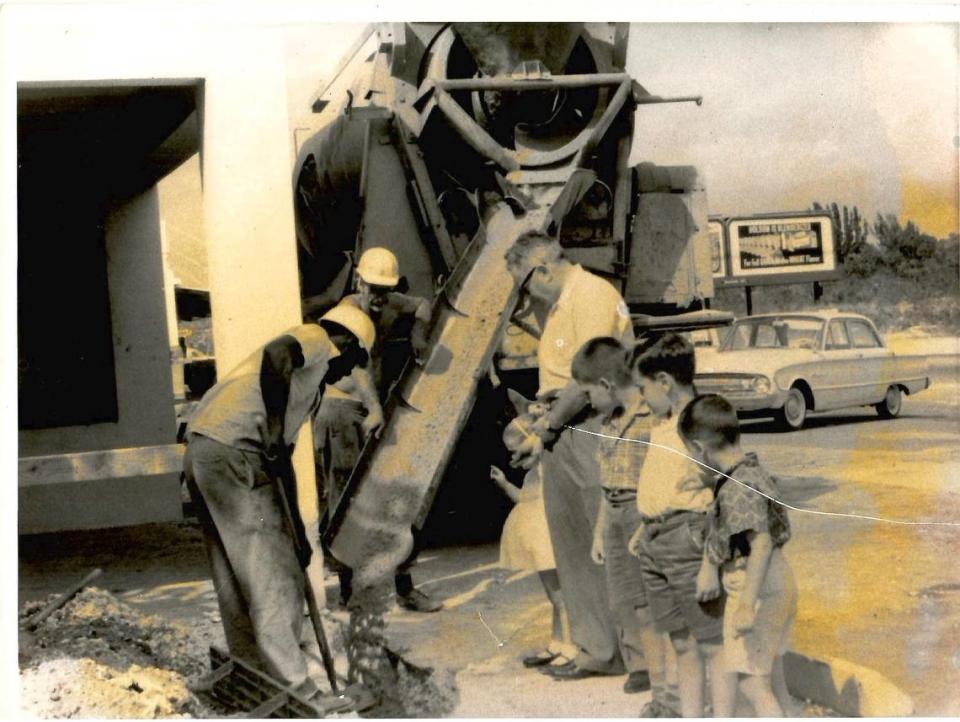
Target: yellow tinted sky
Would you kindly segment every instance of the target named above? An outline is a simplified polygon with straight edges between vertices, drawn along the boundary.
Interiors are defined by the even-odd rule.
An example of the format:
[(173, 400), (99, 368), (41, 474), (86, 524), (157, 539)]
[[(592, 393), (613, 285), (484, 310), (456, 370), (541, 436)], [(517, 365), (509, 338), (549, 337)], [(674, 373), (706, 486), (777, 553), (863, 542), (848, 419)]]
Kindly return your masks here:
[[(958, 228), (957, 178), (958, 56), (957, 25), (943, 24), (634, 23), (632, 27), (627, 69), (651, 92), (663, 95), (704, 94), (704, 105), (648, 106), (639, 109), (633, 161), (647, 159), (666, 164), (695, 164), (705, 173), (712, 212), (730, 214), (807, 208), (815, 200), (859, 205), (871, 220), (879, 210), (915, 220), (924, 230), (942, 237)], [(363, 27), (359, 24), (290, 26), (287, 31), (291, 121), (304, 115), (310, 97)]]
[(704, 105), (648, 106), (639, 110), (634, 159), (648, 158), (661, 163), (693, 163), (705, 171), (711, 212), (730, 214), (807, 208), (815, 200), (859, 205), (871, 220), (878, 211), (896, 213), (903, 219), (913, 219), (927, 232), (942, 236), (957, 230), (957, 27), (948, 25), (838, 24), (761, 24), (644, 24), (632, 26), (628, 68), (651, 92), (663, 95), (704, 94)]
[[(806, 209), (815, 201), (859, 206), (871, 222), (878, 212), (897, 214), (903, 221), (914, 220), (925, 231), (943, 237), (958, 228), (958, 41), (956, 25), (910, 24), (646, 23), (632, 25), (627, 69), (651, 92), (665, 96), (703, 94), (703, 107), (690, 104), (642, 106), (637, 112), (637, 131), (632, 160), (696, 165), (705, 175), (711, 212), (729, 215)], [(304, 23), (284, 26), (291, 129), (317, 122), (308, 109), (313, 96), (365, 25)], [(198, 230), (184, 213), (168, 218), (168, 233), (185, 251), (201, 253)], [(163, 193), (194, 193), (199, 180), (172, 178)]]

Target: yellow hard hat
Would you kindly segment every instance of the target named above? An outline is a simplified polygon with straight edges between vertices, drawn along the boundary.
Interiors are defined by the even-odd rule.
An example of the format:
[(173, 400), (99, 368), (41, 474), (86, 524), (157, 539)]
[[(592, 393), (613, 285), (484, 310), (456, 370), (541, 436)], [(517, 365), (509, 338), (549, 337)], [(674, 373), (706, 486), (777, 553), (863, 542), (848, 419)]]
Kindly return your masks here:
[(398, 260), (390, 250), (380, 247), (373, 247), (368, 249), (361, 255), (356, 270), (360, 278), (367, 283), (372, 285), (392, 287), (398, 285), (400, 277)]
[(354, 335), (359, 341), (361, 346), (368, 351), (372, 348), (375, 342), (376, 334), (374, 324), (367, 314), (351, 303), (340, 303), (325, 313), (320, 319), (320, 323), (327, 322), (338, 324)]

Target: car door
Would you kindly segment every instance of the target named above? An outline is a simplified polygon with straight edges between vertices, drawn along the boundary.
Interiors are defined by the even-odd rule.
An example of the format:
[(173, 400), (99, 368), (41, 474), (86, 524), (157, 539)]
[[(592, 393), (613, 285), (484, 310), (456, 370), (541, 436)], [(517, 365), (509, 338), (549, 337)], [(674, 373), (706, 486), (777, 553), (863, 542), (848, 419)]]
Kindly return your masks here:
[(857, 378), (858, 374), (859, 352), (853, 348), (843, 319), (831, 319), (827, 325), (821, 362), (817, 364), (813, 377), (815, 404), (816, 409), (821, 410), (834, 409), (857, 404), (860, 394)]
[(845, 321), (851, 347), (856, 357), (857, 366), (856, 385), (853, 390), (856, 405), (874, 404), (883, 399), (890, 379), (884, 379), (885, 360), (889, 354), (883, 347), (876, 332), (870, 323), (864, 319), (849, 318)]

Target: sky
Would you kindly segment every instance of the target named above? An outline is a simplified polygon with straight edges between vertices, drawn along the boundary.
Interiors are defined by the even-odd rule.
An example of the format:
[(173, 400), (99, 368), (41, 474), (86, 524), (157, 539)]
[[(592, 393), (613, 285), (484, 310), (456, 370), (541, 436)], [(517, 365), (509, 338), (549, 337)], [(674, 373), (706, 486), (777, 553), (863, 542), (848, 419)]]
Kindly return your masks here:
[[(901, 221), (913, 220), (925, 231), (941, 238), (958, 229), (957, 179), (958, 57), (957, 25), (930, 24), (632, 23), (626, 69), (649, 91), (660, 96), (703, 95), (702, 107), (691, 103), (641, 106), (637, 111), (632, 162), (650, 161), (665, 165), (695, 165), (704, 176), (710, 213), (728, 216), (809, 209), (814, 201), (858, 207), (871, 223), (878, 212), (896, 214)], [(296, 23), (278, 26), (284, 37), (290, 129), (301, 142), (318, 125), (309, 105), (367, 24)], [(199, 164), (195, 158), (159, 186), (175, 272), (186, 285), (206, 285), (200, 214)]]
[(859, 206), (872, 219), (880, 211), (916, 221), (926, 231), (942, 237), (957, 229), (957, 26), (946, 25), (834, 24), (647, 24), (631, 26), (627, 68), (649, 91), (663, 96), (701, 94), (705, 101), (700, 108), (690, 104), (642, 106), (637, 113), (637, 136), (631, 159), (696, 165), (704, 171), (711, 213), (729, 214), (805, 209), (815, 200)]
[[(942, 237), (957, 229), (958, 41), (956, 25), (932, 24), (632, 23), (626, 69), (651, 92), (662, 96), (703, 94), (703, 106), (688, 104), (643, 106), (639, 109), (632, 160), (697, 166), (704, 173), (711, 212), (724, 215), (806, 209), (815, 201), (859, 206), (872, 220), (878, 211), (916, 221), (925, 231)], [(291, 123), (305, 122), (310, 98), (363, 28), (363, 24), (290, 26), (286, 31)]]

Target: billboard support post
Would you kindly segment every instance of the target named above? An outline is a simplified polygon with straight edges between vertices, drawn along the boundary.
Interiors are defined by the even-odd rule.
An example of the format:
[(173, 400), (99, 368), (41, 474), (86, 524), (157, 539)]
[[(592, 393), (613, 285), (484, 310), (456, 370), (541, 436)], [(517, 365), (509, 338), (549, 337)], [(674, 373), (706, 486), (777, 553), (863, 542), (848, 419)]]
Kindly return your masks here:
[(813, 281), (813, 299), (815, 303), (820, 301), (822, 297), (823, 293), (823, 284), (819, 281)]
[(752, 315), (752, 287), (748, 285), (744, 287), (745, 292), (746, 312), (747, 317)]

